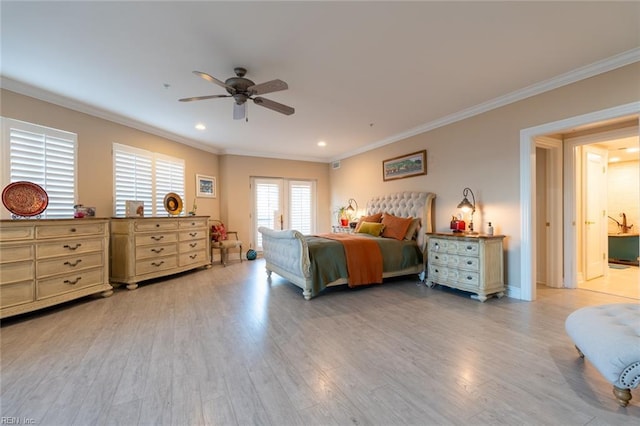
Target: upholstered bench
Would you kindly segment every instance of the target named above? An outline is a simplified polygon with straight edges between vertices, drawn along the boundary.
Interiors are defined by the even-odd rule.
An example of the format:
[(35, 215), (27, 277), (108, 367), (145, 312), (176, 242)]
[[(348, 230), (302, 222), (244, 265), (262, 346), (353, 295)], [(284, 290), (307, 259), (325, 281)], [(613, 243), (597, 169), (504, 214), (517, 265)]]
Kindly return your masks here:
[(613, 386), (613, 392), (619, 405), (623, 407), (627, 406), (631, 398), (630, 389), (637, 388), (640, 384), (640, 304), (609, 304), (582, 308), (570, 314), (567, 318), (565, 324), (566, 331), (575, 344), (581, 358), (587, 358), (594, 366)]

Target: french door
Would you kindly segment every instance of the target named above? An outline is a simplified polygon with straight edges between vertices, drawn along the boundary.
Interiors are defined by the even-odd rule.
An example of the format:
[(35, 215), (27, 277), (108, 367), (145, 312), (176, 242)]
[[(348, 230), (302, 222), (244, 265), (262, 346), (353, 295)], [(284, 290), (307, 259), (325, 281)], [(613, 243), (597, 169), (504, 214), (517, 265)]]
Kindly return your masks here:
[(261, 225), (275, 230), (294, 229), (306, 235), (314, 233), (316, 228), (316, 196), (315, 181), (309, 180), (297, 180), (281, 178), (270, 178), (252, 177), (251, 182), (253, 205), (252, 223), (253, 229), (253, 241), (255, 241), (256, 250), (262, 250), (262, 237), (258, 230)]

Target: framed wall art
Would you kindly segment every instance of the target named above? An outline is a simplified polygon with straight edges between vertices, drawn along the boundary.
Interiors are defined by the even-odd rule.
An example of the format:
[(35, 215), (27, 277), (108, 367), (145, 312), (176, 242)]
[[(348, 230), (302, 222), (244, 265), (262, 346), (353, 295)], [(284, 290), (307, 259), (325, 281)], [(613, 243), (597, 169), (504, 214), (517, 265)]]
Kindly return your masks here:
[(383, 175), (383, 180), (386, 181), (405, 178), (427, 174), (426, 165), (426, 150), (416, 152), (382, 161)]
[(216, 198), (216, 178), (214, 177), (198, 174), (196, 174), (196, 197), (212, 198)]

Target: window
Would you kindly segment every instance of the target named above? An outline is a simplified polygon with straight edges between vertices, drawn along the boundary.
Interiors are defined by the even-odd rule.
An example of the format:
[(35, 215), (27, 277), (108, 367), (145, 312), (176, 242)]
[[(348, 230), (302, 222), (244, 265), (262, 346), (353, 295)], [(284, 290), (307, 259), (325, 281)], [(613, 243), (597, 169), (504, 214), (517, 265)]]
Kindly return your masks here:
[[(252, 178), (252, 185), (254, 205), (253, 219), (254, 229), (253, 241), (255, 241), (255, 246), (258, 250), (262, 250), (262, 235), (257, 231), (258, 227), (263, 226), (277, 230), (286, 229), (295, 229), (304, 234), (311, 234), (315, 232), (315, 181), (292, 180), (277, 178)], [(283, 190), (286, 186), (287, 191)]]
[(120, 144), (114, 143), (113, 148), (114, 170), (114, 197), (115, 201), (114, 212), (115, 216), (122, 217), (126, 215), (126, 200), (144, 201), (145, 215), (161, 215), (166, 213), (164, 206), (164, 198), (167, 193), (174, 192), (184, 199), (184, 160)]
[(48, 194), (48, 205), (41, 217), (46, 218), (72, 218), (74, 213), (74, 206), (76, 198), (76, 187), (77, 135), (73, 133), (6, 118), (2, 118), (2, 166), (3, 170), (1, 178), (3, 187), (12, 182), (21, 181), (27, 181), (41, 185)]

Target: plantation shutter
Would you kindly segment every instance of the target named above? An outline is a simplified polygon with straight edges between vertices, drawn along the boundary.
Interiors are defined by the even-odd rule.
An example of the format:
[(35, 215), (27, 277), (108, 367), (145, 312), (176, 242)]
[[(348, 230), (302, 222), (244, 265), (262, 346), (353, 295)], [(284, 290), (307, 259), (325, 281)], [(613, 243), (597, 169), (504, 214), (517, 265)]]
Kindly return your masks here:
[(311, 234), (314, 228), (313, 211), (313, 183), (309, 181), (289, 181), (289, 228), (297, 230), (306, 235)]
[[(184, 197), (184, 161), (179, 159), (163, 156), (156, 154), (155, 157), (155, 210), (156, 214), (162, 214), (165, 212), (164, 205), (164, 198), (167, 193), (172, 192), (177, 194), (183, 199), (183, 203), (187, 203)], [(188, 206), (183, 205), (183, 212)]]
[[(10, 119), (3, 119), (3, 146), (8, 141), (8, 147), (2, 146), (9, 160), (5, 166), (8, 170), (8, 182), (27, 181), (41, 185), (46, 192), (48, 197), (48, 205), (41, 217), (46, 218), (72, 218), (74, 213), (74, 206), (76, 198), (76, 182), (77, 134)], [(7, 178), (5, 174), (3, 181)]]
[(120, 217), (126, 216), (126, 200), (144, 202), (144, 216), (163, 215), (168, 214), (164, 207), (164, 196), (171, 191), (177, 194), (184, 200), (184, 160), (167, 156), (128, 146), (114, 143), (113, 148), (114, 164), (115, 216)]
[(151, 153), (124, 145), (113, 143), (114, 169), (114, 178), (115, 200), (114, 213), (116, 217), (124, 217), (126, 214), (126, 200), (144, 202), (145, 215), (153, 214), (152, 207), (152, 157)]

